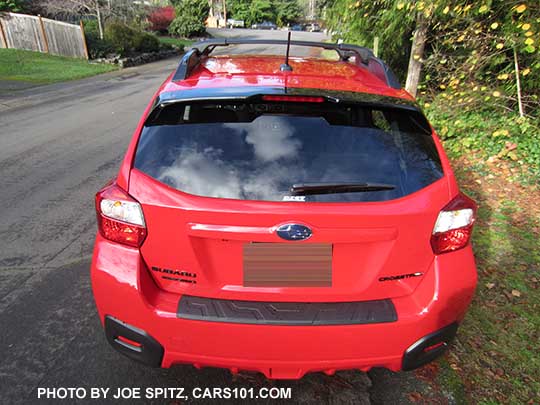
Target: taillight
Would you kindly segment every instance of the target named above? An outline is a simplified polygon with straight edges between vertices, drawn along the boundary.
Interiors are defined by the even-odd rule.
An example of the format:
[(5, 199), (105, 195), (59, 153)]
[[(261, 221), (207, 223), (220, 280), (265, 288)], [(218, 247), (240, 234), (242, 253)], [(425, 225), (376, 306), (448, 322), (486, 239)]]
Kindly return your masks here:
[(134, 247), (140, 247), (146, 236), (146, 228), (143, 213), (140, 204), (114, 183), (106, 187), (96, 194), (96, 206), (98, 226), (99, 231), (103, 237), (109, 240)]
[(460, 194), (448, 204), (440, 211), (434, 227), (431, 239), (431, 245), (434, 253), (439, 254), (457, 250), (467, 246), (471, 236), (477, 207), (475, 202), (464, 194)]

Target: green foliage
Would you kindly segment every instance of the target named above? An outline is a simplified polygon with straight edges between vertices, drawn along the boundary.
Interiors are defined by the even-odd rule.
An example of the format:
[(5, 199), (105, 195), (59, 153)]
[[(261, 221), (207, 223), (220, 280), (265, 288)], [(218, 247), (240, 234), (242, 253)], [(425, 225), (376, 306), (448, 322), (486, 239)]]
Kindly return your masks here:
[(24, 1), (22, 0), (0, 0), (0, 11), (17, 12), (23, 11), (22, 10)]
[(342, 39), (346, 42), (356, 43), (363, 46), (372, 47), (375, 37), (379, 37), (380, 47), (380, 55), (393, 69), (402, 82), (405, 79), (410, 48), (410, 39), (414, 30), (415, 14), (404, 8), (397, 8), (397, 0), (356, 1), (348, 0), (335, 0), (329, 2), (325, 15), (326, 24), (334, 33), (334, 39)]
[(123, 56), (129, 54), (134, 50), (135, 46), (135, 39), (137, 35), (136, 31), (124, 24), (119, 22), (114, 22), (107, 24), (105, 31), (104, 38), (107, 41), (113, 46), (116, 52)]
[(142, 52), (155, 52), (159, 50), (160, 44), (158, 38), (151, 34), (143, 32), (119, 22), (113, 22), (106, 25), (105, 38), (106, 43), (111, 45), (115, 52), (119, 53), (122, 57), (133, 53)]
[(115, 48), (111, 42), (106, 39), (100, 39), (98, 25), (96, 20), (85, 20), (83, 24), (84, 28), (86, 41), (90, 59), (104, 58), (111, 54), (115, 53)]
[(282, 26), (292, 23), (296, 21), (301, 17), (302, 13), (299, 2), (296, 0), (284, 0), (280, 1), (274, 1), (275, 8), (276, 12), (276, 24)]
[(203, 35), (205, 34), (205, 22), (209, 12), (209, 5), (207, 0), (171, 0), (171, 3), (176, 7), (176, 18), (174, 19), (169, 27), (169, 32), (182, 37), (191, 37)]
[[(540, 132), (540, 124), (537, 120), (527, 117), (519, 118), (512, 112), (496, 112), (493, 107), (476, 108), (467, 110), (456, 106), (457, 100), (449, 100), (451, 93), (443, 92), (430, 104), (426, 104), (426, 113), (443, 141), (447, 152), (453, 157), (457, 157), (474, 154), (484, 161), (495, 163), (505, 161), (520, 168), (518, 180), (523, 183), (540, 185), (540, 144), (537, 137)], [(476, 100), (479, 104), (482, 99)]]
[(298, 0), (230, 0), (228, 3), (231, 17), (237, 19), (244, 20), (247, 26), (265, 21), (269, 21), (274, 22), (278, 25), (283, 26), (298, 20), (302, 16), (302, 11)]
[(422, 13), (429, 22), (429, 30), (425, 55), (415, 55), (424, 63), (424, 80), (420, 87), (425, 97), (441, 90), (452, 91), (457, 99), (472, 95), (474, 100), (485, 96), (484, 104), (500, 109), (517, 111), (517, 84), (514, 63), (514, 49), (520, 68), (520, 79), (526, 113), (538, 116), (540, 101), (538, 93), (540, 82), (540, 2), (533, 0), (510, 1), (506, 0), (442, 0), (438, 2), (394, 0), (358, 1), (349, 0), (330, 0), (326, 12), (326, 22), (334, 33), (334, 37), (371, 47), (375, 36), (380, 38), (380, 55), (394, 68), (401, 79), (405, 77), (417, 13)]
[(139, 52), (144, 52), (148, 53), (153, 52), (157, 52), (160, 47), (160, 41), (156, 36), (145, 32), (141, 32), (136, 35), (134, 42), (134, 49)]

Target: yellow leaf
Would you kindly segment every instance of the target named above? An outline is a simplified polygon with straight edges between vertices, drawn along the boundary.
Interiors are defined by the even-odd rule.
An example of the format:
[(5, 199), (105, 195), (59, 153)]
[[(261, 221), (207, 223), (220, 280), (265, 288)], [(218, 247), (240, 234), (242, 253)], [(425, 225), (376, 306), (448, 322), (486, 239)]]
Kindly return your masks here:
[(440, 84), (440, 86), (439, 87), (444, 90), (445, 88), (446, 90), (446, 86), (444, 84)]
[(498, 43), (496, 46), (497, 49), (502, 49), (504, 46), (504, 44), (502, 43)]
[(495, 91), (491, 94), (495, 97), (500, 97), (501, 95), (502, 94), (498, 91)]
[(527, 68), (525, 69), (521, 72), (523, 76), (527, 76), (530, 72), (530, 68)]
[(443, 14), (447, 14), (448, 13), (450, 9), (449, 6), (446, 6), (443, 11)]
[(499, 25), (497, 22), (495, 22), (491, 24), (491, 29), (497, 29)]
[(528, 45), (532, 45), (534, 42), (535, 41), (531, 38), (527, 38), (525, 41), (525, 44)]
[(529, 23), (526, 23), (521, 26), (522, 30), (526, 31), (530, 29), (530, 27), (531, 27)]
[(501, 74), (497, 76), (497, 79), (502, 80), (507, 80), (509, 76), (508, 74)]
[(462, 42), (465, 38), (465, 35), (461, 35), (457, 40), (458, 42)]
[(403, 8), (405, 4), (403, 3), (398, 3), (397, 7), (399, 11), (400, 10), (403, 9)]
[(533, 35), (534, 33), (531, 31), (527, 31), (525, 34), (526, 37), (529, 37)]
[(480, 7), (479, 10), (480, 13), (484, 13), (484, 12), (488, 11), (488, 6), (486, 5), (484, 5)]
[(519, 13), (523, 13), (527, 8), (528, 7), (524, 4), (522, 4), (517, 7), (516, 6), (516, 11)]
[(431, 107), (430, 106), (430, 104), (426, 102), (425, 104), (424, 102), (424, 107), (427, 108)]
[(521, 295), (520, 291), (513, 289), (511, 293), (512, 295), (516, 297), (520, 297)]

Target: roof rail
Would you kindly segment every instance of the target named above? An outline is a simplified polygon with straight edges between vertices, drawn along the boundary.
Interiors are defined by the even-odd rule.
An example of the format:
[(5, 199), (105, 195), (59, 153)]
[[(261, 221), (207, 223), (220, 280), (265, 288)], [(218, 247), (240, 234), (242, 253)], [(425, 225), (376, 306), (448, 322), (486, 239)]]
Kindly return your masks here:
[[(336, 51), (342, 61), (346, 61), (355, 56), (357, 64), (361, 63), (373, 74), (382, 80), (389, 86), (397, 89), (401, 89), (401, 85), (394, 74), (385, 62), (375, 56), (369, 48), (351, 44), (342, 44), (318, 42), (291, 40), (289, 45), (298, 46), (314, 47)], [(173, 81), (186, 80), (193, 71), (199, 64), (202, 58), (211, 54), (216, 47), (225, 47), (231, 45), (255, 45), (259, 44), (270, 45), (286, 45), (290, 42), (286, 40), (256, 39), (213, 39), (199, 42), (193, 45), (191, 49), (183, 56), (173, 77)]]

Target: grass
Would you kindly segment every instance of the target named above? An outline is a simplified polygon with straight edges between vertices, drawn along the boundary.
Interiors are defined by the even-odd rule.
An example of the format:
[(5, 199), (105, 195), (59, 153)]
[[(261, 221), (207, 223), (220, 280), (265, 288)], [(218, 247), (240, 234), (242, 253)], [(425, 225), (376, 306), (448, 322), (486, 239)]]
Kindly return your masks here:
[(538, 403), (540, 390), (540, 274), (540, 189), (537, 175), (540, 171), (540, 163), (537, 146), (537, 131), (527, 131), (530, 127), (538, 125), (497, 111), (473, 111), (455, 116), (435, 101), (427, 111), (435, 127), (446, 132), (442, 137), (462, 190), (473, 197), (479, 204), (478, 220), (473, 237), (473, 242), (479, 278), (475, 299), (460, 329), (456, 343), (446, 358), (439, 363), (439, 370), (434, 382), (460, 402), (486, 404), (509, 403)]
[(23, 50), (7, 49), (0, 49), (0, 80), (24, 81), (39, 84), (46, 84), (83, 78), (114, 70), (117, 68), (107, 64), (93, 64), (89, 63), (85, 60), (51, 55), (42, 53)]
[(187, 48), (193, 44), (193, 41), (186, 39), (179, 38), (168, 36), (159, 36), (159, 41), (164, 44), (178, 46), (176, 47), (183, 48)]

